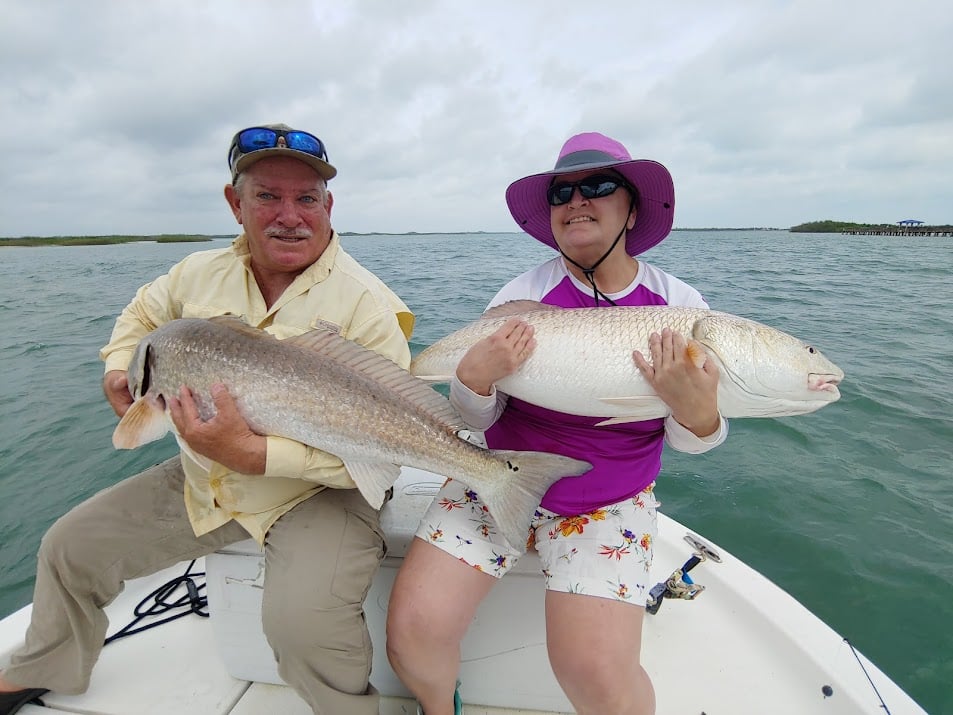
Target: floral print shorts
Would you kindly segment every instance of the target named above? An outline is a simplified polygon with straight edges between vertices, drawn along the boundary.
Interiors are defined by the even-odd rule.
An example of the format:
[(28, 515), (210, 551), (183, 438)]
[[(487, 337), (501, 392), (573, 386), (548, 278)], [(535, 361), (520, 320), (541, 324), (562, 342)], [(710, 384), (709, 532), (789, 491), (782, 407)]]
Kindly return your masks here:
[[(540, 556), (548, 590), (597, 596), (644, 606), (650, 588), (649, 573), (653, 555), (653, 542), (657, 533), (657, 506), (653, 483), (633, 497), (588, 513), (572, 516), (562, 516), (541, 507), (536, 508), (526, 549), (535, 548)], [(460, 482), (449, 479), (434, 499), (416, 532), (417, 537), (430, 543), (479, 570), (500, 578), (514, 566), (520, 555), (509, 547), (497, 532), (491, 516), (475, 492)]]

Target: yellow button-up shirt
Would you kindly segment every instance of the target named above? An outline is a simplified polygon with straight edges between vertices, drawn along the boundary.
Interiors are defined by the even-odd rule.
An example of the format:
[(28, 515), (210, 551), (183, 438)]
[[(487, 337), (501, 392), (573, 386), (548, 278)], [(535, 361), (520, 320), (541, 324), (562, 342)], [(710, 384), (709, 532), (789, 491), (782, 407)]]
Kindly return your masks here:
[[(320, 327), (335, 329), (343, 336), (385, 356), (407, 369), (411, 360), (408, 342), (415, 319), (410, 310), (382, 281), (343, 251), (336, 232), (320, 259), (299, 275), (269, 309), (252, 274), (247, 238), (241, 234), (229, 248), (197, 252), (177, 263), (168, 273), (141, 287), (116, 321), (110, 341), (100, 352), (106, 371), (126, 370), (139, 340), (160, 325), (178, 318), (207, 318), (227, 314), (240, 315), (245, 322), (283, 339)], [(290, 439), (268, 435), (265, 475), (248, 475), (234, 472), (214, 462), (208, 470), (182, 451), (181, 457), (186, 479), (185, 504), (196, 535), (203, 535), (234, 518), (262, 545), (270, 525), (292, 508), (324, 488), (356, 488), (339, 458)]]

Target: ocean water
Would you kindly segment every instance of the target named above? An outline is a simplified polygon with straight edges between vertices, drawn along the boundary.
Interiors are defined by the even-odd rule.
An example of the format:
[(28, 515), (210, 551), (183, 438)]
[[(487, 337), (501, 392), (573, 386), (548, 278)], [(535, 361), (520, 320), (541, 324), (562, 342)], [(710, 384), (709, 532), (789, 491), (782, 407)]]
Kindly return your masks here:
[[(811, 342), (846, 371), (841, 400), (813, 414), (787, 418), (732, 420), (728, 442), (704, 456), (666, 452), (657, 490), (665, 512), (725, 548), (781, 586), (862, 651), (932, 713), (953, 713), (953, 422), (950, 387), (953, 370), (953, 294), (948, 283), (953, 247), (951, 240), (802, 234), (774, 231), (678, 231), (643, 257), (696, 286), (714, 308), (760, 320)], [(221, 239), (208, 244), (135, 244), (82, 247), (0, 248), (0, 617), (31, 601), (36, 548), (43, 533), (57, 517), (93, 493), (175, 452), (171, 439), (129, 452), (114, 451), (109, 440), (116, 420), (101, 394), (98, 350), (108, 339), (115, 317), (139, 287), (190, 252), (227, 245)], [(508, 279), (552, 255), (551, 250), (520, 234), (344, 236), (344, 247), (396, 290), (419, 317), (412, 346), (415, 352), (479, 315), (488, 300)]]

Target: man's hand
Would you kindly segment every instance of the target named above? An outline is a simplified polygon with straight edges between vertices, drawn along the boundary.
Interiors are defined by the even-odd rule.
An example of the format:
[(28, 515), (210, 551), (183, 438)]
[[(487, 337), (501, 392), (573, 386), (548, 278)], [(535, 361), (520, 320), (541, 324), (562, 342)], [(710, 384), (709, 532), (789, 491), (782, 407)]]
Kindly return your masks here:
[(103, 380), (103, 391), (107, 399), (117, 416), (123, 417), (134, 401), (132, 396), (129, 391), (127, 372), (123, 370), (112, 370), (105, 373)]
[[(633, 358), (641, 373), (659, 396), (669, 407), (675, 420), (699, 437), (706, 437), (716, 432), (721, 424), (717, 406), (717, 390), (719, 371), (713, 360), (707, 359), (701, 369), (694, 363), (688, 353), (688, 343), (680, 334), (665, 327), (661, 333), (653, 333), (649, 340), (651, 363), (638, 351), (634, 351)], [(702, 352), (701, 346), (695, 343), (693, 347)]]
[(188, 387), (180, 388), (178, 399), (170, 396), (167, 400), (170, 416), (180, 436), (195, 452), (239, 473), (255, 475), (265, 474), (267, 447), (266, 437), (254, 433), (239, 412), (236, 403), (224, 385), (216, 384), (211, 387), (211, 393), (216, 410), (216, 415), (206, 422), (201, 419), (194, 399)]
[(533, 337), (534, 328), (518, 318), (510, 318), (501, 328), (486, 338), (474, 344), (461, 360), (457, 367), (456, 373), (459, 380), (476, 394), (489, 395), (495, 382), (515, 372), (531, 355), (537, 343)]

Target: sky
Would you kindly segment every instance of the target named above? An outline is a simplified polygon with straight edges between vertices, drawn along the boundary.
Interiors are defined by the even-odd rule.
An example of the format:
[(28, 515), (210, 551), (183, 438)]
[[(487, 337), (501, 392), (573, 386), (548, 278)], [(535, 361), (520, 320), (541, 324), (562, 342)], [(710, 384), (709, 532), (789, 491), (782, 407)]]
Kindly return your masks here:
[(599, 131), (623, 142), (634, 158), (659, 160), (672, 172), (676, 189), (675, 227), (778, 227), (821, 219), (884, 224), (912, 218), (931, 224), (953, 224), (953, 5), (947, 0), (721, 0), (565, 2), (561, 0), (362, 0), (152, 0), (0, 0), (0, 236), (190, 233), (231, 235), (239, 230), (223, 198), (228, 142), (238, 129), (279, 121), (320, 136), (339, 175), (329, 183), (335, 200), (331, 221), (338, 231), (366, 233), (518, 231), (503, 198), (513, 180), (552, 168), (563, 141), (580, 131)]

